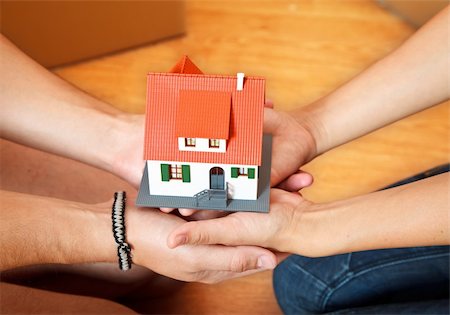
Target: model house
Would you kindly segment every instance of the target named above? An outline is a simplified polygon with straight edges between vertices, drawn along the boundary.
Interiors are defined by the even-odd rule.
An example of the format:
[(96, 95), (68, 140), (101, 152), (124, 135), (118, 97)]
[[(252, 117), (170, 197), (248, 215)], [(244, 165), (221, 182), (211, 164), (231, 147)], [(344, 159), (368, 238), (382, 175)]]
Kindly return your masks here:
[(149, 73), (147, 79), (147, 98), (144, 155), (147, 170), (148, 192), (149, 196), (160, 196), (187, 197), (195, 199), (195, 205), (213, 206), (226, 207), (228, 200), (257, 200), (260, 167), (262, 163), (263, 143), (263, 113), (265, 98), (265, 79), (255, 77), (246, 77), (241, 72), (234, 76), (203, 74), (186, 55), (175, 66), (169, 73)]

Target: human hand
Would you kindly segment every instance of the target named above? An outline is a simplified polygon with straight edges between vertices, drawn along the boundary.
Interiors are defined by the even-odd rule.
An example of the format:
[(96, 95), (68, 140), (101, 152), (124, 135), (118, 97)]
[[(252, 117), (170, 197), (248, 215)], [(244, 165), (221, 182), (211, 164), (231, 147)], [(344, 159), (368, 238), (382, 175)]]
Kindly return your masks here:
[[(294, 118), (287, 113), (274, 111), (272, 101), (267, 101), (265, 105), (264, 114), (264, 132), (272, 134), (273, 138), (272, 149), (271, 187), (277, 187), (290, 192), (295, 192), (311, 185), (313, 181), (313, 177), (309, 173), (299, 170), (302, 165), (308, 162), (315, 157), (316, 153), (315, 142), (310, 132), (305, 128)], [(191, 209), (179, 209), (180, 213), (185, 216), (189, 216), (194, 215), (194, 219), (201, 218), (201, 219), (225, 216), (223, 213), (215, 211), (214, 212), (208, 211), (204, 214), (200, 214), (206, 211), (198, 211)], [(174, 210), (173, 208), (162, 208), (161, 210), (168, 213)]]
[(312, 185), (313, 180), (312, 176), (305, 172), (299, 170), (300, 167), (314, 158), (316, 154), (316, 147), (313, 135), (293, 117), (287, 113), (273, 110), (273, 104), (270, 100), (265, 103), (264, 116), (264, 132), (273, 135), (272, 154), (271, 179), (271, 187), (276, 187), (293, 192)]
[(304, 199), (300, 194), (287, 192), (279, 189), (271, 189), (271, 204), (269, 213), (236, 212), (222, 218), (202, 221), (192, 221), (181, 225), (172, 230), (166, 244), (171, 248), (182, 248), (184, 244), (194, 245), (199, 244), (220, 244), (229, 246), (244, 245), (254, 245), (272, 249), (282, 252), (296, 253), (308, 256), (318, 256), (326, 254), (328, 244), (322, 244), (318, 237), (316, 215), (321, 211), (313, 211), (317, 208), (313, 203)]
[(155, 209), (128, 207), (126, 220), (127, 228), (127, 240), (132, 247), (133, 262), (146, 267), (160, 274), (176, 279), (186, 281), (194, 281), (208, 283), (214, 283), (233, 278), (247, 275), (267, 269), (273, 269), (277, 263), (277, 258), (271, 251), (253, 246), (243, 246), (227, 247), (219, 245), (182, 246), (176, 249), (169, 249), (166, 244), (169, 233), (187, 221), (170, 214), (165, 214)]

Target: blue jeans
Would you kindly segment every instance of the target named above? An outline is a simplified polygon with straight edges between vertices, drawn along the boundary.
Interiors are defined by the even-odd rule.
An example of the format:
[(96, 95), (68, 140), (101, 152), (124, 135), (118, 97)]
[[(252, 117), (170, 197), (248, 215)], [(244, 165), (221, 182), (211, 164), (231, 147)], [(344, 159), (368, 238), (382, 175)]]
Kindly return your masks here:
[(367, 251), (317, 258), (310, 258), (297, 255), (292, 255), (284, 261), (275, 269), (273, 281), (275, 293), (279, 304), (285, 314), (312, 314), (325, 313), (348, 314), (449, 314), (449, 272), (450, 250), (449, 246), (423, 247), (390, 249)]

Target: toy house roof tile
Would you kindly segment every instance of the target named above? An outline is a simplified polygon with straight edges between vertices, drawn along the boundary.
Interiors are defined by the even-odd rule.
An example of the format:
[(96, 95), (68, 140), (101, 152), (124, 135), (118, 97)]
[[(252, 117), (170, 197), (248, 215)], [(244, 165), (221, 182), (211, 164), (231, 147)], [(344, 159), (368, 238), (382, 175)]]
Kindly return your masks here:
[(175, 73), (194, 74), (203, 74), (203, 72), (190, 60), (188, 56), (184, 55), (170, 71), (170, 73)]
[[(263, 129), (263, 113), (265, 97), (265, 82), (264, 78), (246, 77), (242, 91), (236, 91), (237, 78), (233, 76), (171, 73), (149, 73), (147, 79), (146, 127), (145, 133), (144, 160), (171, 161), (227, 164), (250, 165), (261, 165)], [(199, 137), (208, 136), (221, 139), (228, 132), (226, 153), (216, 152), (181, 151), (178, 148), (178, 136), (182, 134), (193, 134), (194, 130)], [(206, 104), (198, 105), (192, 105), (191, 101), (198, 98), (207, 95), (217, 102), (209, 104), (212, 108), (206, 108)], [(184, 102), (183, 97), (192, 96), (189, 102)], [(199, 115), (196, 120), (192, 117), (195, 113)], [(189, 105), (192, 109), (188, 116), (184, 113), (189, 112)], [(225, 94), (229, 98), (230, 102), (225, 101)], [(228, 118), (228, 129), (225, 125)], [(181, 133), (183, 130), (190, 133)], [(207, 115), (213, 117), (203, 117)]]
[(177, 137), (192, 138), (223, 139), (228, 140), (229, 136), (230, 122), (231, 96), (231, 92), (205, 91), (180, 90), (179, 95), (179, 101), (176, 114), (176, 122), (175, 129)]

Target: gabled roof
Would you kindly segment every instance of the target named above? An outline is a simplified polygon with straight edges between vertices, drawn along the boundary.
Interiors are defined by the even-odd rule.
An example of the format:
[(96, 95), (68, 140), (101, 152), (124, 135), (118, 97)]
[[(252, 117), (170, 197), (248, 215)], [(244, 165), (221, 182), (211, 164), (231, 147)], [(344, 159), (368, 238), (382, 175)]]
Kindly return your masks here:
[(203, 73), (185, 54), (170, 71), (170, 73), (174, 73), (193, 74), (203, 74)]
[[(242, 91), (236, 91), (237, 80), (236, 76), (172, 73), (149, 73), (147, 79), (147, 92), (146, 123), (144, 153), (144, 160), (172, 161), (227, 164), (254, 165), (261, 165), (263, 126), (263, 113), (265, 97), (265, 79), (255, 77), (246, 77)], [(195, 97), (206, 92), (214, 93), (221, 92), (230, 95), (229, 130), (226, 153), (214, 152), (178, 151), (178, 139), (177, 120), (182, 118), (177, 118), (179, 113), (187, 108), (186, 104), (180, 106), (180, 97), (186, 93), (194, 93)], [(207, 133), (223, 132), (222, 124), (226, 119), (202, 117), (194, 124), (201, 129), (205, 128)], [(220, 105), (214, 110), (210, 110), (215, 114), (221, 112), (227, 113), (225, 105)], [(188, 125), (191, 121), (187, 118), (183, 123)], [(218, 123), (212, 123), (209, 119), (217, 119)], [(195, 92), (181, 92), (183, 91), (197, 91)]]
[(175, 129), (176, 129), (176, 137), (192, 138), (225, 139), (229, 139), (231, 100), (231, 92), (183, 90), (179, 91), (179, 103), (177, 108)]

